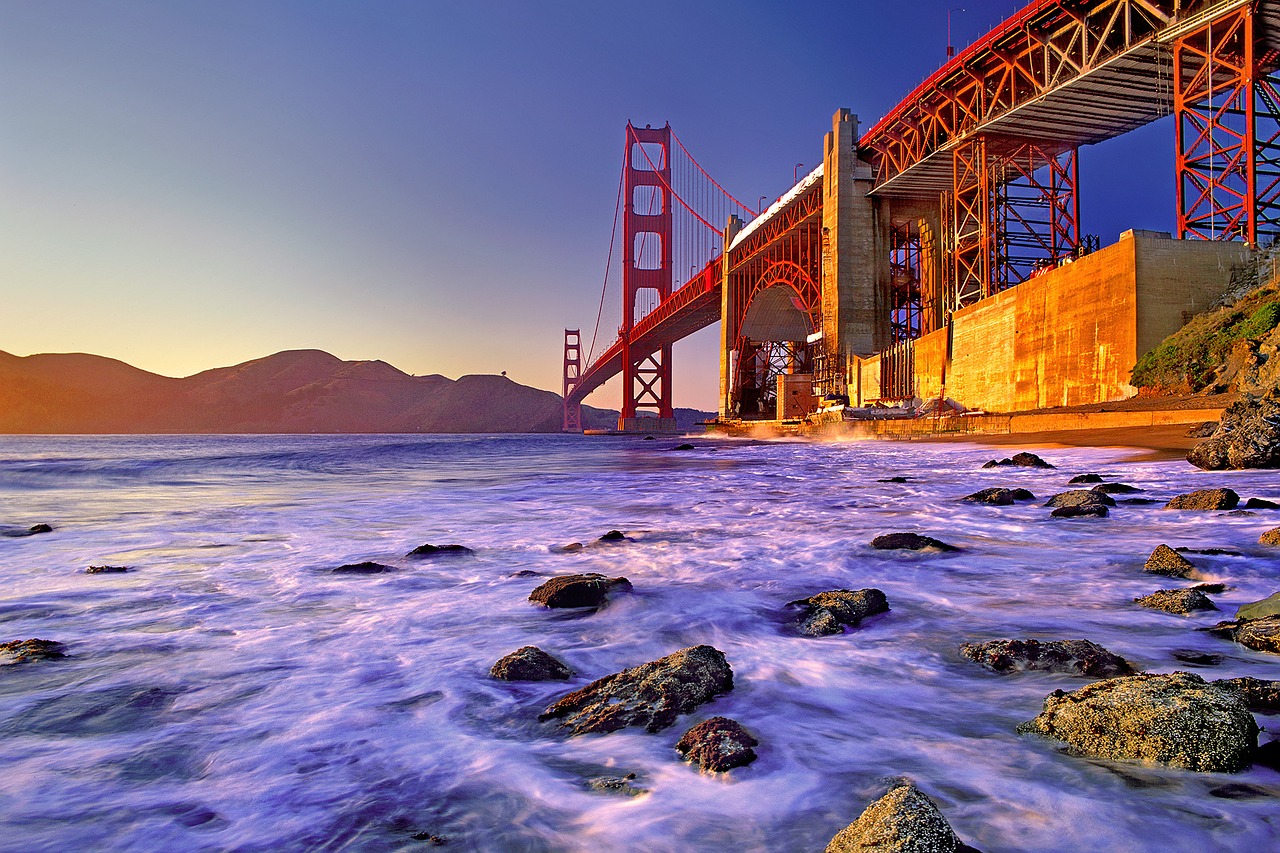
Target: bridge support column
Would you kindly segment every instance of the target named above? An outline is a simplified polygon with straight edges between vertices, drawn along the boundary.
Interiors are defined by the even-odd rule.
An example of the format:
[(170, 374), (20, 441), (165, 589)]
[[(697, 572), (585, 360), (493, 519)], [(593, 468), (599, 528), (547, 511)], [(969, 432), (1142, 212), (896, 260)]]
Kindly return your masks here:
[(833, 117), (833, 129), (824, 139), (821, 293), (823, 342), (829, 358), (842, 365), (850, 355), (868, 355), (885, 348), (890, 342), (888, 218), (877, 209), (877, 201), (868, 196), (873, 183), (872, 166), (858, 158), (858, 119), (848, 109), (840, 109)]
[(572, 330), (566, 329), (564, 347), (564, 366), (562, 392), (563, 412), (562, 432), (582, 432), (581, 415), (581, 404), (570, 400), (571, 393), (577, 388), (581, 380), (582, 368), (580, 336), (580, 330), (576, 329)]
[(729, 215), (723, 234), (724, 257), (726, 261), (721, 268), (721, 323), (720, 392), (719, 417), (723, 419), (733, 417), (733, 378), (736, 367), (734, 363), (738, 334), (734, 319), (741, 315), (740, 307), (737, 303), (737, 289), (731, 286), (731, 267), (728, 248), (745, 224), (735, 215)]

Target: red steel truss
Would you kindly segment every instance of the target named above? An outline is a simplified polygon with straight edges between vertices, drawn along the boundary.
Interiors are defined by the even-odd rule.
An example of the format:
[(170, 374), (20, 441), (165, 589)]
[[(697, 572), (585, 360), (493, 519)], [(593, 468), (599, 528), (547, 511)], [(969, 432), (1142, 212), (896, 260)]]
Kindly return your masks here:
[(623, 273), (622, 279), (623, 317), (618, 337), (622, 343), (623, 404), (620, 418), (635, 419), (642, 410), (660, 418), (674, 418), (671, 394), (671, 344), (667, 343), (655, 350), (645, 351), (632, 347), (632, 332), (638, 317), (641, 291), (655, 291), (657, 305), (667, 299), (672, 291), (672, 240), (671, 133), (669, 125), (656, 129), (635, 127), (629, 122), (627, 126), (627, 149), (624, 162)]
[(563, 432), (582, 432), (581, 403), (571, 400), (571, 396), (581, 381), (582, 375), (580, 329), (566, 329), (564, 343), (564, 363), (562, 392), (563, 404)]
[(890, 304), (891, 340), (896, 342), (913, 339), (922, 335), (921, 238), (916, 223), (903, 223), (892, 226), (890, 234)]
[(1214, 240), (1242, 239), (1254, 245), (1274, 239), (1280, 232), (1280, 96), (1277, 92), (1277, 54), (1260, 42), (1259, 11), (1252, 3), (1214, 19), (1176, 39), (1173, 44), (1174, 111), (1176, 116), (1178, 229), (1181, 237)]

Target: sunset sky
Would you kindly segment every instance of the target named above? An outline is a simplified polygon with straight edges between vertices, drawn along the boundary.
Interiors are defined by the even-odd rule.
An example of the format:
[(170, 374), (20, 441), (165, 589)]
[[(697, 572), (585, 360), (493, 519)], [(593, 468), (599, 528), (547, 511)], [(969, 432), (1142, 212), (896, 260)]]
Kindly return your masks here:
[[(913, 2), (483, 2), (279, 2), (275, 0), (40, 2), (0, 0), (0, 350), (17, 354), (78, 351), (111, 356), (162, 374), (180, 376), (293, 348), (320, 348), (346, 359), (383, 359), (410, 373), (497, 373), (559, 391), (562, 329), (594, 325), (611, 225), (625, 122), (672, 124), (691, 151), (726, 188), (748, 203), (787, 190), (796, 164), (816, 165), (832, 112), (849, 106), (868, 127), (945, 59), (948, 0)], [(1084, 229), (1110, 244), (1125, 227), (1171, 229), (1174, 220), (1173, 127), (1168, 120), (1082, 154)], [(712, 328), (676, 348), (676, 404), (715, 408), (718, 332)], [(954, 41), (961, 47), (1022, 5), (1008, 0), (968, 1), (953, 17)], [(611, 335), (620, 314), (615, 287), (602, 326)], [(618, 407), (616, 385), (590, 399), (591, 404)]]

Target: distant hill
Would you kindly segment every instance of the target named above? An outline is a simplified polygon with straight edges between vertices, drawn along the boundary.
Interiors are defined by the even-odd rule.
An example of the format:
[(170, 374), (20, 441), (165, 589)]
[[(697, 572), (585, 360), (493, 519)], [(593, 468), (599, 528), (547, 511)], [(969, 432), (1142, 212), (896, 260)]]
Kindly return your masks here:
[[(403, 433), (559, 432), (562, 423), (561, 396), (516, 383), (499, 375), (468, 375), (454, 381), (440, 375), (411, 376), (382, 361), (345, 361), (320, 350), (286, 351), (230, 367), (212, 369), (181, 379), (158, 376), (113, 359), (87, 354), (43, 354), (19, 357), (0, 351), (0, 434), (211, 433), (316, 433), (394, 432)], [(583, 406), (585, 428), (613, 428), (618, 412)], [(709, 414), (690, 410), (677, 410), (679, 424), (687, 430)]]

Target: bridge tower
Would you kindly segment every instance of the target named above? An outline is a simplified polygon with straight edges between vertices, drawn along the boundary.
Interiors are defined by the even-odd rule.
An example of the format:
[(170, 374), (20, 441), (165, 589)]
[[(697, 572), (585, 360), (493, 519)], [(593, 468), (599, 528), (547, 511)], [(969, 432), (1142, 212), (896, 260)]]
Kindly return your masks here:
[(578, 433), (582, 432), (581, 413), (581, 404), (570, 400), (571, 394), (581, 382), (582, 368), (580, 329), (565, 329), (562, 396), (563, 402), (563, 420), (562, 431)]
[(620, 338), (624, 343), (622, 355), (623, 404), (618, 426), (623, 431), (675, 431), (671, 389), (671, 344), (664, 345), (654, 352), (634, 351), (630, 342), (633, 325), (671, 294), (673, 281), (672, 259), (671, 132), (669, 124), (657, 129), (636, 127), (628, 122), (624, 167), (623, 266), (622, 287), (623, 299)]

